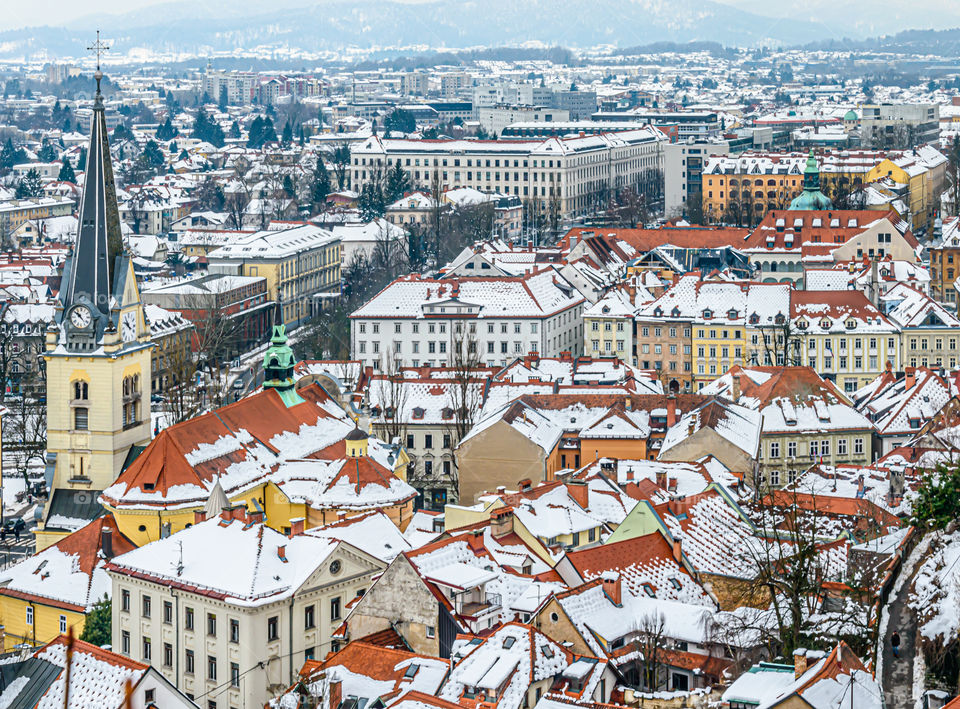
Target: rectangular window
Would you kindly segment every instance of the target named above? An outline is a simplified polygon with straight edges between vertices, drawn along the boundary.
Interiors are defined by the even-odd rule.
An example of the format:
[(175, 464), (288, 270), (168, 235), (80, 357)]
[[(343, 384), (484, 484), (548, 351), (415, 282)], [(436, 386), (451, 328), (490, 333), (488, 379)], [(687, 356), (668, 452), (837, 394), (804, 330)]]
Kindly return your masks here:
[(787, 456), (792, 458), (797, 456), (797, 443), (794, 441), (789, 441), (787, 444)]
[(236, 688), (240, 686), (240, 673), (239, 664), (231, 662), (230, 667), (230, 683), (232, 687)]
[(330, 604), (330, 619), (335, 621), (341, 619), (341, 601), (340, 597), (336, 597), (331, 599)]
[(194, 630), (194, 610), (189, 607), (185, 607), (185, 613), (184, 624), (186, 630)]
[(171, 667), (173, 664), (173, 646), (169, 643), (164, 643), (163, 656), (163, 665), (166, 667)]
[(121, 610), (124, 612), (129, 612), (130, 610), (131, 595), (129, 590), (124, 589), (121, 593)]
[(837, 454), (844, 457), (847, 453), (847, 439), (837, 439)]
[(239, 643), (239, 620), (231, 618), (229, 621), (230, 633), (230, 643)]
[(121, 650), (122, 654), (129, 656), (130, 652), (130, 633), (127, 630), (121, 631)]
[(148, 663), (151, 659), (151, 642), (150, 638), (144, 637), (142, 641), (142, 659)]
[(185, 651), (185, 674), (193, 675), (195, 671), (195, 662), (194, 651), (189, 649)]
[(67, 617), (64, 615), (59, 615), (59, 630), (60, 634), (65, 634), (67, 631)]
[(145, 618), (151, 618), (151, 597), (148, 595), (143, 595), (142, 598), (142, 616)]
[(315, 605), (311, 605), (304, 608), (304, 625), (305, 629), (311, 629), (315, 628), (316, 624), (315, 619)]
[(217, 660), (215, 656), (209, 655), (207, 659), (208, 665), (207, 672), (207, 676), (209, 680), (217, 680)]
[(34, 613), (34, 608), (28, 605), (26, 608), (26, 617), (25, 621), (27, 625), (33, 625)]
[(855, 455), (862, 455), (864, 451), (864, 442), (862, 438), (855, 438), (853, 447)]
[(207, 635), (212, 637), (216, 637), (216, 615), (212, 613), (207, 613)]
[(168, 601), (164, 601), (163, 606), (163, 624), (172, 624), (173, 608), (172, 602)]
[(780, 458), (780, 443), (776, 441), (772, 441), (769, 445), (770, 457), (773, 458)]
[(273, 616), (268, 618), (267, 627), (267, 637), (268, 641), (276, 641), (279, 637), (279, 616)]

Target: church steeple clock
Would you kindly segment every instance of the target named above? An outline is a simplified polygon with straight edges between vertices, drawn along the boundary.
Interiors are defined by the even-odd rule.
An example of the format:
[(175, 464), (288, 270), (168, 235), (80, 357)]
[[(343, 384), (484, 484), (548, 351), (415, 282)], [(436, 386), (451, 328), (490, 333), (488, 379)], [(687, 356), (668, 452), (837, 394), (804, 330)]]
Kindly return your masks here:
[(47, 420), (47, 474), (51, 493), (37, 537), (38, 550), (58, 541), (84, 520), (99, 516), (98, 494), (116, 479), (133, 447), (145, 446), (151, 439), (150, 410), (151, 354), (153, 347), (130, 257), (124, 254), (103, 99), (98, 55), (105, 48), (98, 35), (94, 49), (97, 53), (96, 89), (91, 130), (75, 245), (66, 262), (55, 317), (46, 334)]

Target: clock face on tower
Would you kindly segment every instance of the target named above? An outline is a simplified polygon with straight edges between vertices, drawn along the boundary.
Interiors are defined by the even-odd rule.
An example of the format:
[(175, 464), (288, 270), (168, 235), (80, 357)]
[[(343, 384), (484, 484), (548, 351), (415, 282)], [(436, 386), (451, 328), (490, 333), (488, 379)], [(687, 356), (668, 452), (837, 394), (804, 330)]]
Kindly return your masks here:
[(121, 325), (121, 337), (124, 342), (129, 342), (135, 339), (137, 335), (137, 317), (135, 312), (128, 312), (123, 315)]
[(88, 328), (91, 323), (92, 319), (90, 310), (83, 306), (77, 306), (70, 312), (70, 322), (75, 328), (82, 329)]

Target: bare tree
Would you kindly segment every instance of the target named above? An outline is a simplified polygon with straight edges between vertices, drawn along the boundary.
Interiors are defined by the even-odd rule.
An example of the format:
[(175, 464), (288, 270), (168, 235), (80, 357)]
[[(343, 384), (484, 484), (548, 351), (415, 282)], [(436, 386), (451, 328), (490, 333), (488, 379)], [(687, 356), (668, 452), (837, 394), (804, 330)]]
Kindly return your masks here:
[(666, 685), (666, 667), (662, 660), (662, 653), (666, 649), (665, 636), (666, 621), (664, 615), (660, 612), (651, 612), (646, 614), (639, 619), (638, 630), (634, 643), (637, 651), (641, 654), (642, 673), (639, 679), (642, 687), (650, 691), (656, 691)]
[(384, 352), (381, 357), (382, 368), (383, 374), (375, 380), (376, 404), (380, 409), (380, 420), (378, 427), (389, 442), (397, 438), (404, 441), (406, 433), (406, 407), (408, 391), (400, 364), (400, 359), (391, 352)]
[(249, 176), (249, 162), (241, 156), (234, 160), (234, 173), (231, 177), (230, 188), (224, 199), (224, 208), (228, 214), (229, 221), (232, 227), (237, 230), (243, 229), (247, 210), (252, 199), (252, 186)]
[(4, 450), (11, 453), (16, 471), (24, 478), (25, 484), (29, 487), (28, 473), (32, 463), (42, 464), (45, 460), (46, 438), (46, 404), (27, 395), (27, 390), (38, 390), (43, 386), (40, 371), (30, 370), (23, 376), (27, 379), (32, 378), (38, 380), (21, 386), (23, 393), (12, 405), (8, 404), (10, 410), (4, 417), (3, 433), (7, 441), (4, 445)]
[(334, 175), (336, 179), (338, 190), (343, 190), (347, 188), (348, 184), (348, 176), (351, 157), (350, 147), (348, 141), (340, 141), (335, 147), (330, 161), (333, 168)]
[(788, 316), (779, 312), (774, 318), (773, 325), (760, 327), (763, 339), (764, 360), (763, 364), (769, 366), (802, 366), (802, 352), (803, 334)]

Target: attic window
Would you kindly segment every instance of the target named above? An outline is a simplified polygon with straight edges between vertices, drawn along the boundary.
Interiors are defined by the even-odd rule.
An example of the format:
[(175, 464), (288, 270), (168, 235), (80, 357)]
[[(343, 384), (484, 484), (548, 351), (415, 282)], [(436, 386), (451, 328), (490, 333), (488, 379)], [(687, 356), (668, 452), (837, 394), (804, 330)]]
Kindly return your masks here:
[(855, 329), (857, 325), (856, 321), (854, 319), (850, 319), (845, 322), (845, 327), (848, 329)]
[(779, 325), (784, 323), (785, 318), (783, 314), (779, 313), (775, 316), (774, 320), (775, 324)]
[(514, 644), (516, 640), (514, 637), (506, 637), (503, 642), (503, 649), (510, 649)]
[(801, 320), (797, 322), (797, 327), (802, 330), (804, 330), (807, 328), (808, 324), (805, 320)]
[(545, 645), (541, 645), (541, 650), (544, 656), (548, 659), (552, 659), (554, 655), (552, 648), (548, 645), (544, 644)]
[(657, 318), (658, 317), (662, 316), (663, 311), (662, 310), (659, 306), (658, 307), (654, 309), (654, 314)]
[(758, 314), (754, 313), (750, 315), (749, 320), (750, 324), (756, 324), (758, 323), (760, 319)]
[(669, 581), (675, 590), (680, 590), (682, 587), (679, 581), (676, 577), (670, 577)]
[(705, 309), (702, 314), (704, 318), (708, 319), (713, 317), (712, 316), (712, 311), (709, 309)]
[(155, 489), (155, 483), (149, 482), (145, 482), (143, 485), (143, 489), (146, 491), (151, 491)]
[(822, 319), (820, 322), (820, 327), (823, 329), (830, 329), (831, 325), (831, 323), (829, 319)]
[(736, 319), (738, 316), (738, 311), (735, 309), (730, 309), (727, 314), (728, 319)]
[(412, 679), (417, 673), (419, 669), (419, 664), (410, 664), (404, 674), (404, 679)]
[(652, 586), (648, 583), (643, 583), (642, 587), (645, 593), (652, 598), (656, 598), (656, 593)]

